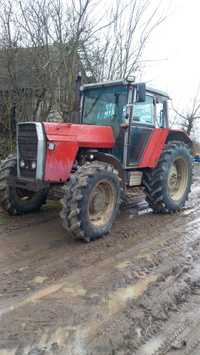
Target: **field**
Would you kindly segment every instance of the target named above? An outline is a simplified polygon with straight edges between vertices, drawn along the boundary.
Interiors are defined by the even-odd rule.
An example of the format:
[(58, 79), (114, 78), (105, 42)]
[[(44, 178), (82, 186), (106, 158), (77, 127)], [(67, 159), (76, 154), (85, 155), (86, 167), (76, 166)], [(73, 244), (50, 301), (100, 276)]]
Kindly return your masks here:
[(121, 213), (116, 222), (110, 235), (98, 241), (88, 244), (70, 239), (62, 227), (58, 215), (60, 206), (54, 203), (49, 203), (39, 213), (11, 218), (0, 211), (0, 355), (7, 355), (134, 355), (200, 355), (200, 349), (200, 177), (200, 168), (196, 168), (193, 187), (187, 206), (180, 213), (172, 215), (155, 215), (143, 204), (142, 197)]

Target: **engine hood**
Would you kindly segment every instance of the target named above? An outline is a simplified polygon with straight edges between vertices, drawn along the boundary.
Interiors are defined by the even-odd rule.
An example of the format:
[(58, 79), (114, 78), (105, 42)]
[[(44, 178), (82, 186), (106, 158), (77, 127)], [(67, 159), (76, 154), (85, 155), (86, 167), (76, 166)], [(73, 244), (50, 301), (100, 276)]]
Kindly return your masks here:
[(115, 139), (112, 127), (108, 126), (101, 126), (80, 124), (62, 123), (48, 123), (43, 123), (44, 128), (48, 141), (65, 142), (71, 142), (76, 143), (79, 147), (98, 148), (112, 148), (115, 143)]

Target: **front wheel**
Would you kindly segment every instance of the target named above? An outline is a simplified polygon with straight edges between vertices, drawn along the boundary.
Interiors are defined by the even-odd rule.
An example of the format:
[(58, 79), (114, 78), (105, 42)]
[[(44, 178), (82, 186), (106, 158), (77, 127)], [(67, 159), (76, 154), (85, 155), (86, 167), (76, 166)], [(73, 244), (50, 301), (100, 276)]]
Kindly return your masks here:
[(16, 177), (17, 173), (17, 160), (15, 155), (10, 155), (7, 159), (2, 162), (0, 169), (0, 206), (7, 212), (12, 215), (16, 215), (28, 213), (37, 210), (46, 202), (48, 191), (44, 189), (38, 192), (33, 192), (21, 189), (10, 185), (9, 178)]
[(69, 182), (66, 184), (64, 197), (62, 201), (63, 209), (61, 213), (61, 217), (63, 221), (64, 228), (75, 237), (88, 241), (94, 240), (106, 234), (110, 231), (119, 209), (121, 189), (120, 179), (116, 170), (109, 164), (95, 161), (91, 163), (87, 163), (80, 167), (72, 176)]
[(143, 184), (145, 189), (146, 197), (147, 201), (152, 209), (157, 213), (174, 212), (182, 208), (187, 200), (191, 188), (192, 180), (192, 159), (189, 148), (182, 143), (170, 143), (164, 148), (156, 168), (144, 172)]

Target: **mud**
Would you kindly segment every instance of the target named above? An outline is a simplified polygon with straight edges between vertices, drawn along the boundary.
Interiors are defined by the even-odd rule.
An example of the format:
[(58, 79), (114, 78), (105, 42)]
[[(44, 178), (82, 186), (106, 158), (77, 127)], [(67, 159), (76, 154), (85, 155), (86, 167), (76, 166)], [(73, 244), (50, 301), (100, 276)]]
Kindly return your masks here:
[(200, 205), (200, 168), (196, 167), (192, 193), (185, 209), (176, 215), (153, 215), (144, 202), (142, 196), (135, 196), (130, 204), (122, 210), (111, 232), (107, 237), (90, 244), (72, 240), (63, 229), (57, 216), (60, 208), (58, 204), (50, 203), (42, 209), (40, 213), (11, 218), (0, 211), (0, 355), (91, 355), (95, 354), (110, 355), (160, 355), (164, 354), (177, 355), (200, 355)]

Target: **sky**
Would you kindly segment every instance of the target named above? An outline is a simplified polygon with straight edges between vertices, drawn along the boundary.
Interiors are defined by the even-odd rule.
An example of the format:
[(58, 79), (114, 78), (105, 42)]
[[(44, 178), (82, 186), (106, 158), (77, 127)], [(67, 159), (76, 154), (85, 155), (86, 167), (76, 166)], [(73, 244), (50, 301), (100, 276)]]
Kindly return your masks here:
[(168, 92), (173, 101), (174, 106), (180, 110), (186, 110), (190, 107), (192, 99), (196, 94), (200, 85), (200, 0), (160, 0), (164, 3), (169, 3), (169, 9), (167, 18), (164, 23), (160, 25), (151, 37), (145, 52), (145, 58), (155, 60), (148, 65), (145, 70), (142, 77), (145, 81), (149, 81), (150, 85)]

